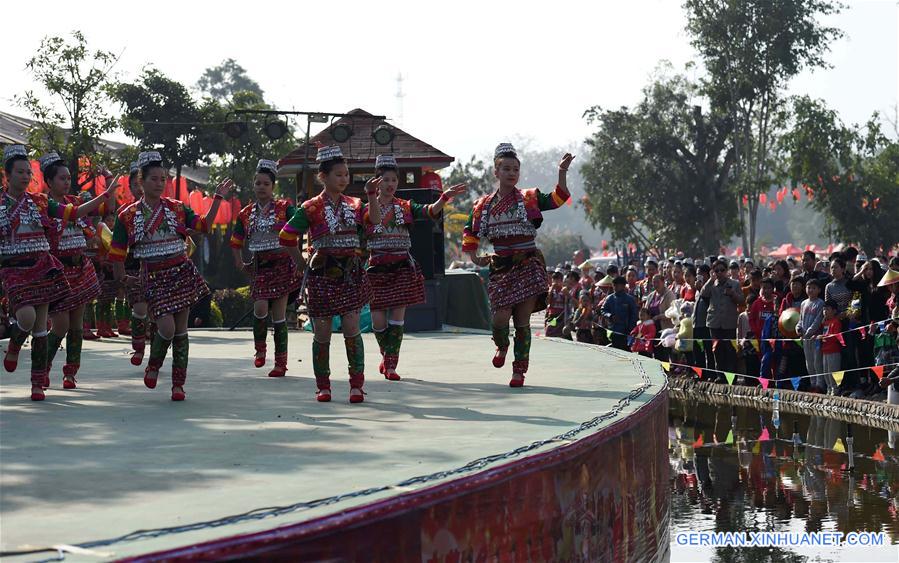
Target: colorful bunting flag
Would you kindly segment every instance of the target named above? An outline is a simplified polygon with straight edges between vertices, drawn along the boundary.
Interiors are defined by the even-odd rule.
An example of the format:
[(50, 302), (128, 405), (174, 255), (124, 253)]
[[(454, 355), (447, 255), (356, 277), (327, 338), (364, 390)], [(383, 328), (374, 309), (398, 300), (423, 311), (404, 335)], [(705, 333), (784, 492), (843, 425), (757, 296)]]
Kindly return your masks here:
[(733, 432), (732, 430), (729, 430), (726, 438), (724, 442), (726, 444), (732, 444), (734, 443), (734, 439)]
[(700, 434), (698, 438), (693, 444), (693, 448), (697, 448), (703, 446), (704, 442), (704, 440), (702, 434)]
[(704, 344), (702, 340), (698, 340), (697, 339), (696, 344), (700, 351), (704, 351)]
[(804, 348), (804, 341), (801, 339), (798, 338), (793, 341), (798, 345), (798, 346)]
[(733, 385), (734, 380), (735, 378), (735, 374), (733, 373), (728, 372), (724, 372), (725, 377), (729, 385)]
[(702, 368), (696, 367), (697, 366), (692, 366), (692, 369), (700, 379), (702, 376), (702, 372), (703, 372)]
[(758, 378), (761, 385), (764, 389), (768, 389), (769, 384), (769, 380), (766, 378)]
[(768, 342), (772, 349), (776, 347), (776, 339), (768, 339)]
[(882, 452), (883, 444), (880, 444), (872, 455), (872, 459), (876, 461), (885, 461), (885, 458)]
[(606, 329), (606, 334), (609, 341), (613, 341), (612, 340), (613, 331), (609, 329)]
[(767, 427), (763, 427), (762, 431), (759, 437), (758, 438), (759, 441), (769, 441), (770, 439), (770, 435), (768, 430)]
[(837, 339), (840, 344), (844, 347), (846, 346), (846, 344), (842, 333), (837, 333), (836, 336)]
[(875, 366), (871, 368), (871, 369), (879, 379), (883, 379), (884, 370), (884, 366), (880, 365), (882, 366)]
[(659, 362), (661, 363), (661, 367), (666, 371), (669, 371), (671, 367), (670, 362)]
[(838, 386), (842, 382), (844, 375), (844, 371), (836, 371), (838, 372), (833, 372), (832, 375)]
[(832, 446), (832, 450), (837, 452), (844, 453), (846, 451), (843, 443), (841, 439), (838, 437), (835, 442), (833, 448)]
[(861, 337), (861, 339), (865, 339), (867, 335), (865, 326), (861, 326), (860, 325), (859, 330)]
[(798, 390), (798, 388), (800, 384), (801, 378), (799, 377), (791, 377), (790, 380), (794, 390)]

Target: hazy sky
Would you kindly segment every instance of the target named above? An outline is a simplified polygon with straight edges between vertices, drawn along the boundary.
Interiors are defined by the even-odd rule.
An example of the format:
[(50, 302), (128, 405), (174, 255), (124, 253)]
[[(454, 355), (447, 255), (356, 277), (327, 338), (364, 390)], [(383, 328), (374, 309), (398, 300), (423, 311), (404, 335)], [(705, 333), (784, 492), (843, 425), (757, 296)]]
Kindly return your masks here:
[[(679, 0), (595, 0), (591, 2), (498, 2), (458, 0), (451, 2), (360, 1), (326, 2), (183, 2), (116, 3), (81, 1), (42, 4), (39, 17), (27, 16), (17, 24), (8, 20), (0, 33), (5, 49), (0, 61), (0, 109), (22, 114), (12, 97), (33, 85), (24, 64), (44, 36), (82, 29), (91, 46), (123, 53), (118, 67), (123, 79), (133, 79), (146, 63), (191, 86), (205, 69), (230, 57), (236, 59), (261, 86), (272, 105), (286, 109), (343, 112), (358, 107), (399, 120), (396, 75), (404, 74), (402, 128), (458, 158), (490, 153), (497, 142), (516, 137), (533, 138), (537, 147), (576, 145), (591, 132), (581, 115), (589, 106), (615, 107), (634, 104), (660, 58), (670, 60), (678, 69), (696, 57), (684, 30), (685, 18)], [(842, 14), (827, 22), (844, 30), (847, 37), (834, 44), (829, 59), (834, 68), (802, 75), (793, 82), (792, 91), (826, 99), (849, 122), (862, 122), (875, 110), (892, 115), (899, 90), (897, 44), (899, 9), (895, 0), (853, 0)]]

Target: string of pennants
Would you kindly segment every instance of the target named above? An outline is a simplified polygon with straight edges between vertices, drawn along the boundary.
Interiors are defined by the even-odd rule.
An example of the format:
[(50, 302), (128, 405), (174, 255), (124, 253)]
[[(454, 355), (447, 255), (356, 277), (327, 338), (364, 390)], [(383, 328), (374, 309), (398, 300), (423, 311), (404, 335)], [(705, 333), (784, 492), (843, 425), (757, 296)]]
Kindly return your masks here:
[[(755, 443), (752, 449), (752, 453), (757, 455), (761, 453), (761, 442), (773, 441), (772, 450), (768, 457), (777, 457), (777, 442), (784, 442), (783, 446), (790, 445), (796, 446), (794, 441), (774, 437), (772, 438), (768, 429), (763, 427), (758, 438), (753, 440)], [(713, 447), (720, 444), (731, 445), (735, 444), (733, 430), (729, 430), (727, 435), (724, 441), (718, 442), (717, 436), (713, 435), (713, 442), (706, 444), (702, 434), (691, 444), (693, 448)], [(862, 454), (855, 454), (855, 457), (865, 457), (875, 461), (885, 461), (886, 459), (882, 451), (885, 444), (879, 443), (875, 451), (868, 457)], [(846, 453), (846, 448), (842, 439), (838, 436), (830, 449), (840, 453)], [(786, 456), (785, 449), (780, 450)]]
[[(827, 375), (832, 375), (837, 384), (840, 385), (846, 372), (869, 370), (873, 371), (879, 380), (884, 378), (884, 368), (899, 365), (899, 363), (889, 363), (887, 364), (849, 369), (838, 371), (813, 374), (788, 378), (793, 386), (794, 390), (798, 390), (801, 379), (816, 377), (821, 377)], [(734, 380), (738, 376), (746, 378), (757, 379), (764, 389), (768, 389), (769, 385), (771, 381), (784, 381), (745, 374), (739, 374), (717, 370), (708, 370), (712, 372), (719, 372), (723, 373), (729, 385), (733, 385)], [(688, 368), (692, 370), (697, 376), (701, 378), (705, 368), (684, 364), (665, 361), (667, 362), (659, 362), (665, 371), (669, 371), (672, 366)]]

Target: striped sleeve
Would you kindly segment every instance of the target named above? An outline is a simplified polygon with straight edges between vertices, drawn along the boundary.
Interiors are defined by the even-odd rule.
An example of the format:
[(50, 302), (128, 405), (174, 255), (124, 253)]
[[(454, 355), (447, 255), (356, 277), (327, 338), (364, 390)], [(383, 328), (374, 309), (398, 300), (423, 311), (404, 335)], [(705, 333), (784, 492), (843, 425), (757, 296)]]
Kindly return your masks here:
[(77, 217), (77, 211), (78, 207), (70, 203), (60, 204), (51, 199), (48, 199), (47, 206), (47, 213), (49, 217), (60, 219), (65, 223), (74, 222)]
[(571, 195), (566, 193), (557, 185), (551, 193), (545, 195), (537, 189), (538, 204), (541, 211), (557, 209), (566, 203)]
[(463, 252), (476, 252), (479, 246), (480, 239), (477, 231), (475, 231), (473, 227), (474, 221), (475, 209), (473, 208), (469, 215), (469, 218), (465, 225), (463, 230), (462, 249)]
[(207, 234), (209, 233), (209, 226), (204, 217), (197, 214), (188, 206), (184, 205), (185, 226), (189, 229), (202, 233)]
[(300, 236), (309, 228), (309, 222), (307, 217), (305, 208), (299, 207), (294, 214), (281, 230), (279, 236), (281, 246), (290, 247), (296, 247)]
[(128, 251), (128, 235), (126, 227), (120, 216), (117, 217), (113, 228), (112, 239), (109, 252), (109, 260), (113, 262), (124, 262)]
[(232, 231), (232, 235), (229, 242), (230, 248), (240, 249), (244, 246), (246, 235), (243, 218), (241, 215), (237, 220)]

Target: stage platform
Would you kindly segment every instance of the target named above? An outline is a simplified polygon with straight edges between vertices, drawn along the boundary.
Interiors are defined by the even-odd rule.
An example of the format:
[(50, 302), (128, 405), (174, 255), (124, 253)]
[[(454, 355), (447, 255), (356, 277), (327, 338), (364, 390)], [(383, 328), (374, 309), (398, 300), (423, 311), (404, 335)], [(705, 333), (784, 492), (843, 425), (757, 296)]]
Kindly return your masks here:
[(443, 332), (406, 335), (399, 369), (403, 382), (389, 382), (377, 373), (378, 349), (373, 335), (365, 335), (367, 374), (365, 403), (350, 405), (342, 339), (336, 334), (331, 345), (333, 403), (315, 402), (309, 333), (291, 332), (288, 378), (266, 378), (272, 359), (264, 369), (253, 369), (251, 332), (192, 331), (186, 402), (169, 401), (169, 357), (154, 391), (142, 386), (142, 369), (129, 365), (126, 338), (85, 343), (78, 390), (61, 390), (61, 350), (44, 403), (29, 401), (28, 348), (15, 374), (3, 374), (0, 390), (0, 546), (7, 561), (32, 561), (54, 556), (53, 551), (16, 556), (9, 553), (65, 545), (83, 546), (91, 553), (67, 553), (65, 561), (96, 561), (108, 558), (375, 561), (542, 560), (660, 559), (668, 545), (667, 387), (659, 363), (608, 349), (534, 337), (526, 387), (510, 390), (511, 358), (503, 370), (490, 365), (494, 347), (488, 335)]

